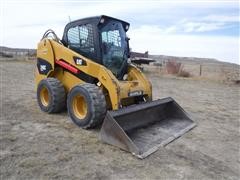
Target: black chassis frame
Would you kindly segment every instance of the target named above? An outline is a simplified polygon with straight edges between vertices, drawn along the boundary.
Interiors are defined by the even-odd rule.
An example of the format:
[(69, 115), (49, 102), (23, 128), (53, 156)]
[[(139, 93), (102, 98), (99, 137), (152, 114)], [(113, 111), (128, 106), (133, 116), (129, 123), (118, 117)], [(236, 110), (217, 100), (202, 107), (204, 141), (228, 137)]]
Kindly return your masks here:
[[(101, 36), (99, 36), (99, 29), (108, 21), (112, 20), (116, 21), (121, 22), (125, 30), (126, 33), (129, 28), (130, 24), (127, 22), (111, 17), (104, 15), (100, 15), (102, 16), (98, 16), (90, 17), (73, 21), (67, 24), (65, 27), (62, 39), (62, 43), (67, 47), (68, 46), (68, 42), (67, 33), (70, 28), (78, 26), (78, 25), (91, 24), (93, 25), (94, 37), (94, 49), (96, 50), (94, 55), (89, 55), (88, 58), (90, 58), (94, 60), (96, 62), (100, 64), (102, 64), (102, 49), (100, 45), (101, 41)], [(99, 22), (103, 17), (105, 21), (103, 24)], [(128, 27), (128, 28), (125, 27), (129, 26)]]

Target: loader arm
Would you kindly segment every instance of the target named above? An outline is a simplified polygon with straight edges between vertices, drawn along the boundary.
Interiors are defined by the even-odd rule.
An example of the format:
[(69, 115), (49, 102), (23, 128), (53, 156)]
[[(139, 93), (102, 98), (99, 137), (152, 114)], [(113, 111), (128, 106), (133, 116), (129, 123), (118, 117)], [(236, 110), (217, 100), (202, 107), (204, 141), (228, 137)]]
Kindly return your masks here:
[[(71, 76), (68, 81), (63, 81), (65, 88), (69, 90), (73, 87), (81, 82), (85, 82), (85, 80), (80, 78), (75, 78), (80, 74), (86, 77), (94, 78), (107, 90), (111, 104), (111, 109), (115, 110), (119, 109), (121, 103), (121, 99), (127, 99), (130, 92), (144, 91), (142, 92), (148, 96), (150, 100), (152, 96), (151, 91), (151, 85), (149, 81), (144, 77), (142, 73), (133, 66), (129, 66), (129, 72), (128, 81), (119, 81), (112, 73), (112, 72), (105, 67), (79, 54), (57, 42), (53, 40), (49, 39), (43, 39), (38, 45), (38, 53), (37, 51), (38, 60), (45, 60), (50, 63), (52, 67), (46, 75), (37, 76), (36, 83), (37, 85), (44, 77), (57, 77), (61, 76), (55, 72), (68, 74), (69, 78)], [(66, 72), (53, 70), (59, 66), (60, 66), (69, 71)], [(76, 64), (81, 61), (81, 64)]]

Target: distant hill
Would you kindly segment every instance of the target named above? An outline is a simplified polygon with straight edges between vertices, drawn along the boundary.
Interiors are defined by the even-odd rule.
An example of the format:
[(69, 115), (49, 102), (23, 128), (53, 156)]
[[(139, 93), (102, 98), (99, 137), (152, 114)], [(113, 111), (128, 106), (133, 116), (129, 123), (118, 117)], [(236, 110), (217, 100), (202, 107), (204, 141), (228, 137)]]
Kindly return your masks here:
[[(174, 61), (178, 61), (184, 63), (200, 63), (198, 64), (205, 63), (209, 63), (226, 64), (230, 65), (230, 64), (234, 65), (232, 63), (224, 62), (220, 61), (216, 59), (211, 58), (207, 58), (189, 57), (169, 56), (165, 55), (150, 55), (148, 51), (147, 51), (143, 53), (139, 52), (131, 52), (131, 58), (135, 57), (139, 57), (150, 58), (161, 62)], [(35, 56), (36, 54), (36, 49), (18, 48), (11, 48), (3, 46), (0, 46), (0, 57), (4, 57), (23, 56)]]
[(36, 51), (36, 49), (22, 48), (13, 48), (2, 46), (0, 46), (0, 50), (3, 51), (8, 51), (17, 52), (30, 51)]
[(35, 56), (36, 54), (36, 49), (19, 48), (11, 48), (3, 46), (0, 46), (0, 57), (5, 57), (10, 58), (8, 57), (23, 56)]
[(151, 55), (148, 57), (158, 60), (173, 61), (171, 60), (179, 61), (183, 61), (181, 62), (188, 61), (194, 61), (195, 63), (197, 62), (202, 63), (200, 62), (204, 63), (202, 62), (209, 63), (217, 63), (221, 62), (216, 59), (210, 58), (206, 58), (190, 57), (184, 57), (174, 56), (158, 55)]
[[(131, 58), (139, 58), (145, 61), (153, 62), (146, 64), (151, 64), (144, 67), (145, 69), (149, 68), (153, 72), (162, 73), (167, 72), (167, 65), (172, 61), (180, 65), (181, 69), (187, 72), (192, 76), (197, 77), (202, 77), (210, 79), (233, 81), (237, 82), (240, 81), (240, 66), (236, 64), (225, 62), (219, 61), (215, 59), (211, 58), (184, 57), (171, 56), (161, 55), (149, 55), (147, 51), (143, 53), (137, 52), (131, 52)], [(12, 48), (0, 46), (0, 55), (1, 59), (8, 60), (14, 59), (16, 60), (20, 59), (25, 58), (31, 59), (36, 57), (36, 49), (18, 48)]]
[(166, 61), (164, 62), (171, 61), (175, 61), (185, 63), (192, 63), (197, 64), (195, 63), (202, 64), (220, 64), (231, 65), (235, 65), (239, 66), (240, 65), (228, 62), (221, 61), (213, 58), (207, 58), (191, 57), (183, 57), (175, 56), (159, 55), (149, 55), (149, 58), (151, 58), (161, 62)]

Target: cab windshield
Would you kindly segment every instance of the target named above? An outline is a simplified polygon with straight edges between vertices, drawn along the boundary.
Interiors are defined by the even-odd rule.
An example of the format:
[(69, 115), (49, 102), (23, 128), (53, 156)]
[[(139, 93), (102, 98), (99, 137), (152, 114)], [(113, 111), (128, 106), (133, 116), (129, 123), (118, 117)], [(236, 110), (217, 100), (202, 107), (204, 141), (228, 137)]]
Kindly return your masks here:
[(115, 76), (119, 78), (123, 73), (124, 66), (126, 66), (128, 48), (126, 35), (125, 31), (122, 25), (122, 23), (115, 21), (109, 21), (106, 25), (102, 27), (100, 33), (101, 33), (102, 49), (102, 59), (103, 65), (112, 71)]

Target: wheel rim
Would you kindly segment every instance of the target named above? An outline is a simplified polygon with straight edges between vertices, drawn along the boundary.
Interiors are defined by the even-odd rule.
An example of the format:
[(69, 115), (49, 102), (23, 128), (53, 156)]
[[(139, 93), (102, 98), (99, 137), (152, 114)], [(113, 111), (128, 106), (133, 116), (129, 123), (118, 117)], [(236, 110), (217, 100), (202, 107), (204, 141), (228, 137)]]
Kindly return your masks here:
[(43, 87), (40, 92), (40, 98), (41, 102), (44, 106), (48, 106), (49, 104), (49, 93), (47, 88), (45, 87)]
[(81, 120), (85, 118), (87, 114), (87, 104), (84, 97), (80, 95), (78, 95), (74, 97), (72, 103), (73, 111), (76, 117)]

